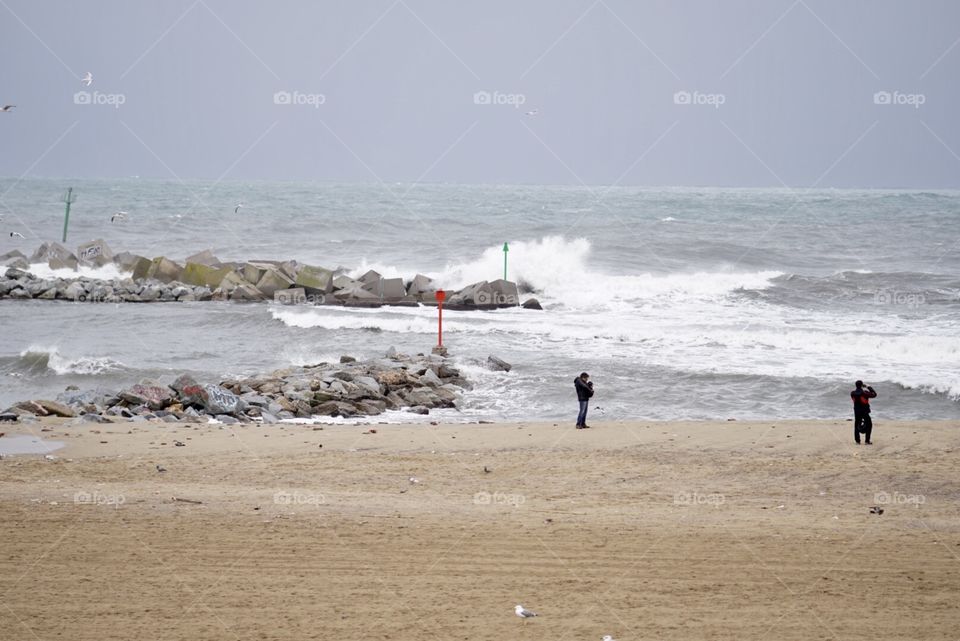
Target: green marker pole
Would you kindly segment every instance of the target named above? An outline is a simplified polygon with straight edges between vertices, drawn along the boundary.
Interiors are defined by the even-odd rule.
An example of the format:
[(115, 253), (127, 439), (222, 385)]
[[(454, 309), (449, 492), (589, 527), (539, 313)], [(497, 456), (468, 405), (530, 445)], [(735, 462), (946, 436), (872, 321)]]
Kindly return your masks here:
[(69, 221), (70, 207), (75, 200), (72, 195), (72, 187), (70, 187), (62, 200), (65, 202), (65, 218), (63, 231), (62, 242), (66, 243), (67, 239), (68, 225)]
[(504, 274), (503, 279), (507, 281), (507, 260), (509, 249), (508, 243), (506, 241), (503, 246), (504, 258)]

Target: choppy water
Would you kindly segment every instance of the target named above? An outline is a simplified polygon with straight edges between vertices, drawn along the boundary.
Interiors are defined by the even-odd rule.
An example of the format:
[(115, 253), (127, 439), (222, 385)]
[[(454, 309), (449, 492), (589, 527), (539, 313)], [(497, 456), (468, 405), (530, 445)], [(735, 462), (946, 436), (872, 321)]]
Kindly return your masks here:
[[(587, 369), (597, 384), (596, 402), (608, 417), (691, 418), (827, 417), (848, 415), (850, 382), (859, 377), (878, 387), (877, 418), (960, 418), (960, 192), (704, 189), (579, 188), (538, 186), (346, 185), (316, 183), (185, 183), (152, 180), (80, 181), (0, 179), (4, 203), (0, 254), (16, 247), (29, 254), (42, 240), (58, 240), (62, 227), (61, 191), (71, 183), (78, 197), (71, 214), (70, 246), (102, 236), (116, 249), (177, 258), (210, 247), (223, 259), (280, 258), (408, 277), (423, 271), (449, 288), (503, 275), (503, 241), (510, 241), (509, 274), (536, 287), (547, 311), (447, 312), (445, 342), (479, 385), (465, 399), (466, 416), (514, 419), (571, 418), (573, 375)], [(392, 345), (403, 351), (426, 351), (435, 343), (435, 310), (398, 308), (372, 310), (225, 304), (115, 305), (2, 301), (0, 305), (0, 404), (19, 398), (53, 395), (69, 384), (115, 386), (144, 377), (170, 377), (186, 369), (213, 378), (335, 358), (343, 353), (373, 357)], [(511, 374), (488, 373), (480, 363), (493, 353), (515, 364)], [(110, 224), (110, 215), (119, 208), (130, 212), (126, 223)], [(9, 239), (8, 231), (21, 231), (27, 240)]]

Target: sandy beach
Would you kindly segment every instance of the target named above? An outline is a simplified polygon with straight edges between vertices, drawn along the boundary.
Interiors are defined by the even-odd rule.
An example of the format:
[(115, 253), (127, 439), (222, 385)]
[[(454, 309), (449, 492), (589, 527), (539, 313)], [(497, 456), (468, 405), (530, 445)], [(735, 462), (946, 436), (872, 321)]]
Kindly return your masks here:
[[(873, 447), (853, 445), (848, 421), (696, 422), (597, 422), (590, 431), (549, 423), (471, 425), (253, 426), (130, 424), (71, 426), (50, 419), (30, 426), (4, 426), (5, 438), (28, 434), (66, 443), (50, 456), (22, 455), (0, 459), (0, 535), (4, 541), (0, 577), (0, 628), (9, 639), (598, 639), (606, 633), (617, 639), (955, 639), (960, 625), (960, 494), (960, 432), (955, 422), (878, 422)], [(512, 613), (517, 602), (541, 615), (526, 623)]]

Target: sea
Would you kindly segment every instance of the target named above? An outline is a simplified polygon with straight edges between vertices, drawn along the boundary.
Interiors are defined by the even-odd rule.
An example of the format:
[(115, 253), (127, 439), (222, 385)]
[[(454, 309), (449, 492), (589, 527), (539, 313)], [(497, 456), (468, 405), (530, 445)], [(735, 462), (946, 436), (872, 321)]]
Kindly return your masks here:
[[(113, 250), (180, 259), (210, 247), (221, 260), (290, 259), (360, 275), (372, 268), (387, 277), (428, 275), (448, 290), (505, 276), (533, 291), (544, 310), (444, 311), (444, 343), (456, 365), (473, 383), (457, 409), (437, 413), (444, 421), (550, 421), (573, 424), (577, 407), (572, 379), (582, 371), (590, 373), (596, 389), (589, 420), (769, 419), (846, 418), (851, 415), (850, 391), (856, 378), (875, 386), (874, 419), (960, 419), (960, 191), (764, 189), (292, 182), (187, 181), (132, 178), (118, 179), (0, 179), (0, 254), (17, 248), (29, 255), (44, 241), (60, 241), (64, 223), (64, 191), (74, 188), (67, 246), (103, 238)], [(391, 346), (404, 353), (428, 352), (438, 342), (436, 307), (363, 309), (265, 303), (181, 303), (120, 304), (0, 300), (0, 408), (20, 399), (54, 397), (68, 386), (119, 388), (144, 379), (168, 381), (185, 371), (210, 382), (289, 366), (382, 356)], [(509, 372), (493, 372), (484, 365), (491, 354), (513, 364)], [(119, 275), (110, 267), (89, 274), (107, 277)], [(112, 213), (128, 211), (126, 220), (111, 223)], [(407, 420), (393, 412), (379, 420)]]

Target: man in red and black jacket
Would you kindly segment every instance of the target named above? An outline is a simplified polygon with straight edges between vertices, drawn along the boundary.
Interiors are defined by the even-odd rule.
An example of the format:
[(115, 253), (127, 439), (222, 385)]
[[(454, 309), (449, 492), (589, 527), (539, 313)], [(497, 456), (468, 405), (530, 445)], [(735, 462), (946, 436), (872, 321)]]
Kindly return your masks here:
[(870, 399), (877, 397), (877, 394), (871, 386), (866, 385), (858, 379), (855, 383), (856, 389), (851, 391), (850, 395), (854, 406), (854, 437), (857, 444), (861, 444), (860, 433), (864, 434), (866, 444), (871, 445), (872, 421), (870, 414)]

